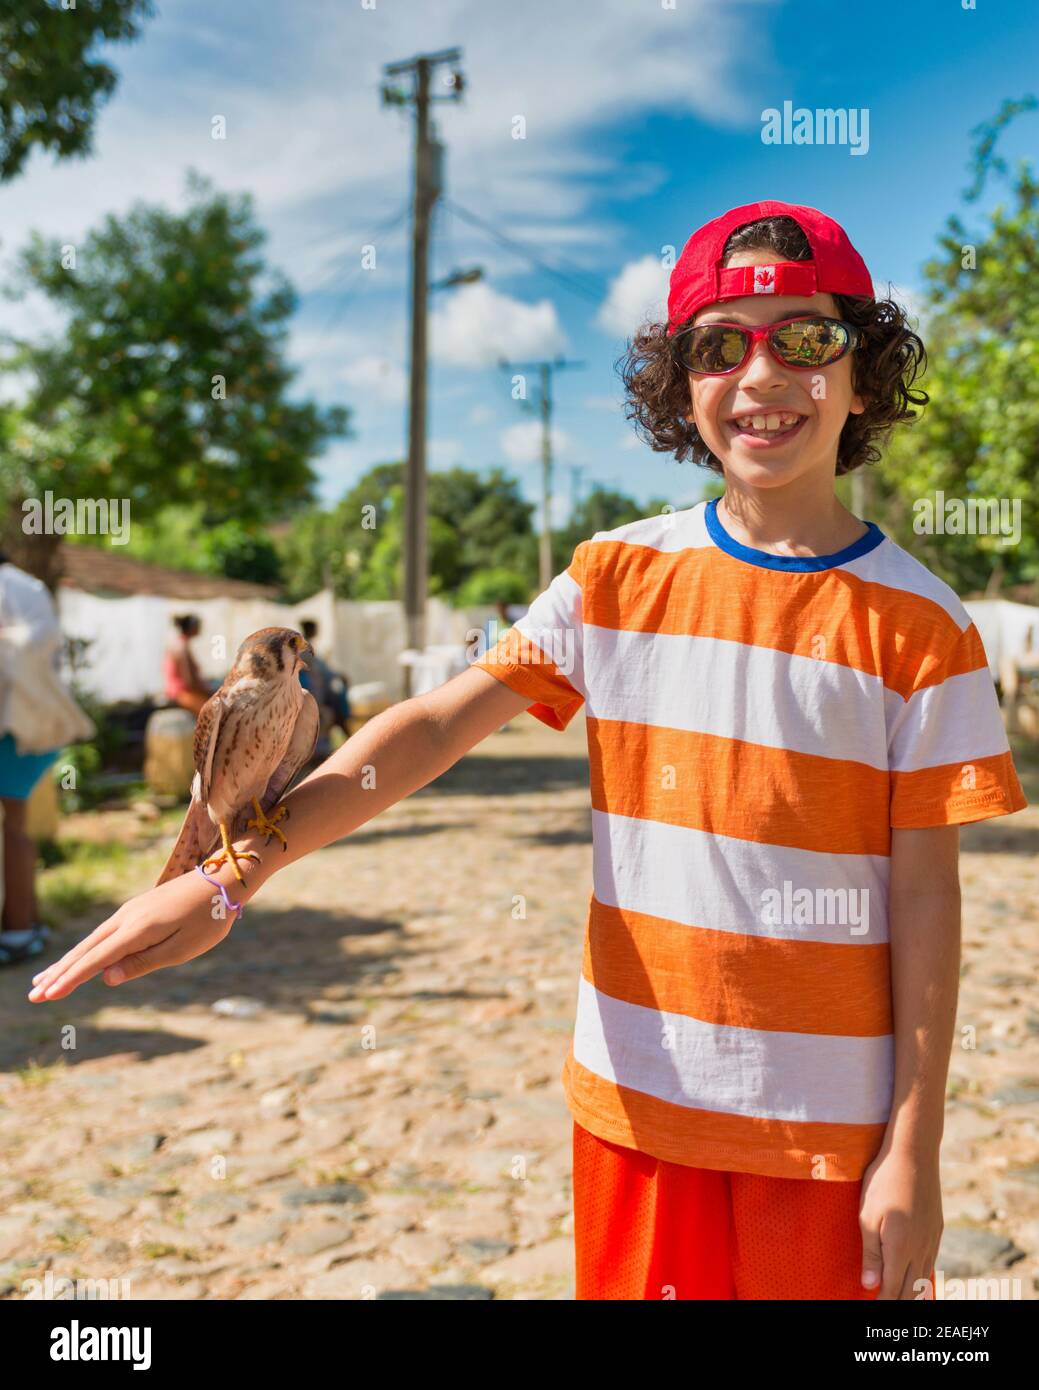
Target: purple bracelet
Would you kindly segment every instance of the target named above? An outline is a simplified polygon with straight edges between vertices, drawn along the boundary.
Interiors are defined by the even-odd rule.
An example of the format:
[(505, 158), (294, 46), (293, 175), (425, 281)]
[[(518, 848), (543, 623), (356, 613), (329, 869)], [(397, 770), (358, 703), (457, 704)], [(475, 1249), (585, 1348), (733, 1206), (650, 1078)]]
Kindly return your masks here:
[(220, 882), (205, 872), (204, 868), (201, 864), (196, 866), (197, 871), (210, 883), (219, 889), (221, 895), (226, 908), (236, 911), (240, 916), (244, 914), (244, 908), (230, 899), (226, 890)]

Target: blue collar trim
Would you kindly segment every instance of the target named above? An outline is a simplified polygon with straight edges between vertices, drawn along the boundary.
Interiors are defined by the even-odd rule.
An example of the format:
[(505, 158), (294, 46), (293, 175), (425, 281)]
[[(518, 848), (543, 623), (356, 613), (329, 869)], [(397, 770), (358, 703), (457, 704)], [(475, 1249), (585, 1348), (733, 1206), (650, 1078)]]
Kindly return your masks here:
[(870, 552), (885, 539), (885, 534), (874, 522), (865, 522), (870, 529), (860, 539), (836, 553), (823, 556), (789, 556), (779, 555), (742, 545), (725, 530), (717, 515), (718, 498), (712, 498), (707, 504), (705, 511), (706, 528), (712, 540), (724, 552), (745, 562), (769, 569), (798, 572), (816, 572), (830, 569), (856, 559)]

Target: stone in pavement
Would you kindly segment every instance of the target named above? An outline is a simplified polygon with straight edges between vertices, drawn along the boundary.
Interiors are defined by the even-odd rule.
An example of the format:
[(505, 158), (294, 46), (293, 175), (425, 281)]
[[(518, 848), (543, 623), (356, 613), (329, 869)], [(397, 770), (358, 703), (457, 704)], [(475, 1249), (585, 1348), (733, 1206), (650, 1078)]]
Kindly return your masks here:
[(947, 1226), (943, 1232), (936, 1266), (944, 1271), (946, 1278), (967, 1278), (1007, 1269), (1023, 1256), (1024, 1252), (1017, 1248), (1012, 1240), (987, 1230), (960, 1226)]

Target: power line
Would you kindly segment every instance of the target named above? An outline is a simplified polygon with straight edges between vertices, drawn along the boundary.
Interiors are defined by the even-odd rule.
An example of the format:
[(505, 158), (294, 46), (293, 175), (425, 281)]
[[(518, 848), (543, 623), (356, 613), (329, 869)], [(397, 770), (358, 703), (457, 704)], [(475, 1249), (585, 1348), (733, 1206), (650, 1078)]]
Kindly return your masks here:
[[(332, 295), (333, 305), (327, 321), (321, 332), (326, 335), (339, 323), (346, 309), (352, 302), (359, 277), (367, 273), (366, 267), (359, 262), (339, 290)], [(374, 244), (377, 237), (386, 236), (405, 220), (410, 209), (406, 203), (390, 218), (374, 230), (373, 234), (360, 245)], [(345, 253), (340, 259), (347, 259)]]
[(502, 232), (484, 219), (445, 196), (442, 201), (445, 208), (461, 219), (479, 228), (500, 244), (517, 253), (537, 268), (554, 278), (573, 292), (598, 303), (607, 295), (609, 286), (604, 279), (573, 265), (568, 274), (542, 259), (528, 246)]

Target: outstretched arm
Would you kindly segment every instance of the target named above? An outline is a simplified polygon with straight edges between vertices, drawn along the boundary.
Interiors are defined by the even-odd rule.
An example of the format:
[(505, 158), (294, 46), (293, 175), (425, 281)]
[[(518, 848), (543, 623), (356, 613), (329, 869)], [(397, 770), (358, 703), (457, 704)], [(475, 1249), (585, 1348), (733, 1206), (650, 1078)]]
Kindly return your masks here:
[[(287, 851), (269, 852), (258, 833), (234, 841), (236, 850), (262, 854), (260, 863), (244, 861), (245, 885), (238, 883), (228, 863), (212, 876), (241, 907), (274, 872), (310, 852), (346, 836), (380, 812), (438, 777), (473, 747), (532, 702), (480, 668), (471, 666), (435, 691), (406, 700), (373, 718), (285, 797), (291, 831)], [(225, 915), (217, 888), (193, 870), (133, 898), (58, 961), (36, 976), (29, 998), (33, 1003), (63, 998), (102, 971), (107, 984), (114, 985), (193, 958), (212, 948), (229, 933), (235, 914)]]

